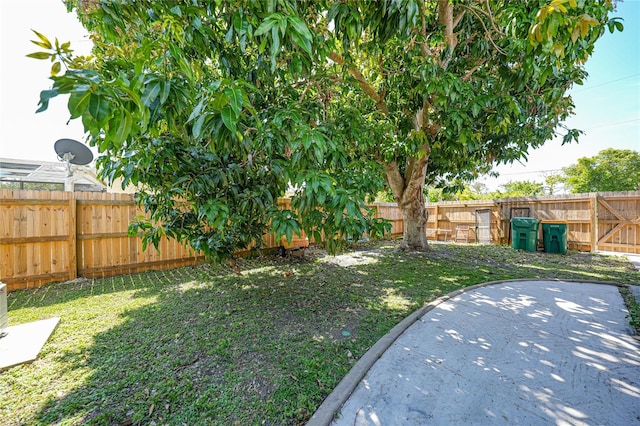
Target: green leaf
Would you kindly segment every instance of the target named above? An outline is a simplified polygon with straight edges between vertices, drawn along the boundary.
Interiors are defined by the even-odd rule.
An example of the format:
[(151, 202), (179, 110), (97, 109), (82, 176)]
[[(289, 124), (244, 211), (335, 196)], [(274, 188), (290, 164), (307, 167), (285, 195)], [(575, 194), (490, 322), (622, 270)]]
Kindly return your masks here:
[(35, 53), (28, 54), (25, 56), (32, 58), (42, 60), (48, 59), (52, 57), (55, 57), (55, 54), (53, 54), (46, 52), (33, 52)]
[(192, 129), (192, 134), (195, 139), (199, 139), (201, 137), (202, 129), (203, 124), (208, 114), (206, 113), (201, 115), (200, 115), (196, 121), (195, 122)]
[(124, 110), (120, 109), (109, 122), (110, 134), (112, 141), (117, 148), (120, 148), (124, 142), (131, 132), (133, 120), (131, 115), (129, 111)]
[(315, 146), (314, 149), (314, 153), (315, 157), (319, 164), (322, 164), (323, 162), (323, 152), (321, 148), (317, 146)]
[(193, 120), (197, 117), (199, 117), (204, 107), (204, 101), (200, 101), (193, 110), (187, 120), (187, 124)]
[(301, 137), (302, 143), (305, 150), (309, 149), (311, 146), (313, 142), (313, 137), (308, 133), (304, 133)]
[(261, 24), (254, 32), (254, 36), (260, 36), (265, 34), (273, 28), (278, 26), (278, 22), (283, 18), (281, 14), (277, 13), (273, 13), (268, 18), (264, 20)]
[(52, 77), (56, 75), (60, 72), (61, 68), (61, 64), (60, 62), (56, 62), (52, 65), (51, 72), (50, 71)]
[(321, 182), (320, 182), (325, 191), (330, 194), (333, 188), (333, 186), (331, 178), (327, 176), (324, 176), (321, 180)]
[(170, 93), (171, 86), (171, 82), (169, 81), (161, 81), (160, 104), (164, 104), (166, 101)]
[(278, 23), (278, 27), (280, 31), (280, 35), (284, 37), (285, 36), (288, 22), (286, 18), (282, 18)]
[(156, 79), (154, 79), (147, 83), (143, 91), (141, 99), (142, 103), (149, 108), (158, 96), (162, 88), (161, 81)]
[(91, 94), (89, 100), (88, 110), (90, 114), (96, 121), (98, 125), (102, 125), (108, 116), (110, 112), (110, 108), (107, 99), (99, 95), (95, 94)]
[(220, 110), (225, 106), (229, 104), (229, 97), (224, 93), (216, 93), (213, 97), (211, 104), (211, 107), (215, 110)]
[(109, 139), (110, 142), (114, 142), (115, 137), (116, 139), (117, 128), (119, 124), (123, 119), (124, 113), (122, 109), (117, 109), (111, 116), (107, 123), (107, 127), (105, 133), (106, 136), (105, 139)]
[(317, 179), (310, 178), (312, 179), (308, 179), (308, 186), (306, 187), (310, 187), (313, 193), (317, 192), (319, 187), (319, 183)]
[(293, 39), (299, 47), (301, 47), (305, 52), (311, 56), (312, 54), (311, 44), (308, 39), (303, 38), (300, 34), (293, 32), (291, 34)]
[(48, 49), (50, 48), (47, 44), (42, 42), (31, 40), (32, 43), (38, 46), (43, 48)]
[(291, 16), (287, 18), (289, 23), (293, 29), (292, 35), (296, 44), (297, 44), (310, 55), (312, 54), (311, 45), (311, 41), (313, 40), (313, 36), (306, 25), (299, 17), (295, 16)]
[(51, 49), (53, 47), (50, 41), (42, 34), (32, 29), (32, 31), (41, 41), (41, 43), (37, 42), (34, 41), (34, 43), (47, 49)]
[(478, 104), (473, 103), (471, 107), (472, 113), (472, 115), (474, 118), (477, 117), (481, 109), (481, 106)]
[(319, 164), (322, 164), (324, 160), (324, 153), (323, 153), (321, 148), (317, 146), (313, 148), (313, 152)]
[(235, 133), (236, 129), (237, 119), (233, 112), (233, 111), (229, 106), (225, 106), (225, 107), (221, 109), (221, 114), (223, 121), (224, 125), (232, 132)]
[(280, 51), (280, 36), (277, 27), (273, 27), (271, 33), (272, 36), (270, 57), (271, 61), (271, 71), (275, 70), (276, 66), (276, 59)]
[(40, 99), (39, 103), (40, 107), (37, 109), (36, 113), (38, 113), (44, 111), (48, 108), (48, 104), (50, 99), (58, 95), (58, 91), (54, 89), (52, 90), (44, 90), (40, 92)]
[(82, 116), (83, 112), (87, 109), (91, 95), (91, 91), (87, 88), (87, 91), (76, 91), (72, 92), (69, 98), (68, 103), (68, 109), (71, 115), (71, 120)]
[(193, 68), (186, 58), (182, 57), (178, 60), (178, 62), (179, 66), (185, 77), (191, 82), (195, 81), (194, 80)]
[(346, 204), (346, 211), (349, 217), (353, 218), (354, 217), (358, 216), (358, 213), (357, 208), (355, 203), (351, 201), (348, 201)]
[(128, 87), (126, 82), (119, 80), (119, 86), (118, 88), (127, 94), (135, 104), (138, 108), (141, 114), (144, 114), (146, 110), (145, 106), (137, 93), (133, 91), (130, 87)]
[(234, 88), (226, 87), (224, 93), (229, 97), (229, 103), (236, 117), (240, 116), (242, 109), (243, 100), (242, 91), (240, 88)]
[(243, 22), (241, 14), (239, 12), (235, 12), (232, 19), (234, 30), (235, 28), (236, 32), (241, 33), (242, 29), (242, 24)]
[(243, 97), (243, 102), (242, 104), (243, 108), (247, 109), (250, 113), (255, 114), (256, 112), (256, 110), (251, 103), (246, 91), (242, 91)]

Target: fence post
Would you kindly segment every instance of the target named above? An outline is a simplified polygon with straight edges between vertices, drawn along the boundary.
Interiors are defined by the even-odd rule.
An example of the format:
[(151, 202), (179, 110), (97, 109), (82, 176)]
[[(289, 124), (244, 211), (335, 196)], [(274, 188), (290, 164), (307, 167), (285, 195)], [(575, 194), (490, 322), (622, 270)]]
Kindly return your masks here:
[(599, 236), (598, 227), (598, 193), (596, 192), (590, 194), (590, 198), (591, 228), (591, 252), (598, 252), (598, 240)]
[(77, 278), (78, 265), (77, 258), (77, 225), (76, 221), (77, 215), (77, 205), (74, 192), (71, 192), (71, 196), (69, 200), (69, 254), (70, 252), (69, 261), (69, 281)]
[(502, 242), (503, 231), (502, 227), (503, 227), (501, 211), (501, 206), (495, 202), (491, 208), (491, 215), (493, 219), (495, 219), (496, 226), (495, 235), (496, 237), (494, 241), (493, 231), (491, 237), (491, 243), (500, 245)]

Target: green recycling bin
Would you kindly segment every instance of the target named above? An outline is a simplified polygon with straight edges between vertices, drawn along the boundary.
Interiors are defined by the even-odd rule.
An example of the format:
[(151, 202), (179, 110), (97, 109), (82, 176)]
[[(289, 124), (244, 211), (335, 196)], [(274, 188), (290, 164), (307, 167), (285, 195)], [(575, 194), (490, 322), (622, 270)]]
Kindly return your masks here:
[(563, 223), (558, 224), (554, 223), (543, 223), (542, 226), (544, 248), (545, 252), (565, 254), (567, 253), (567, 224)]
[(535, 252), (537, 250), (538, 240), (538, 234), (539, 220), (527, 217), (515, 217), (511, 219), (512, 239), (512, 247), (515, 249), (519, 249), (531, 252)]

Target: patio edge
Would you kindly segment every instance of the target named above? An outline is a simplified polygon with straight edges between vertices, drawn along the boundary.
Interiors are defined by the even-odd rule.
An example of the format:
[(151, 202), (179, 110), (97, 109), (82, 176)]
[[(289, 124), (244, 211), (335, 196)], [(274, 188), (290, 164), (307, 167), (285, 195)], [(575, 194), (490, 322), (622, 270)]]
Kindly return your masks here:
[(526, 279), (500, 280), (477, 284), (454, 291), (438, 298), (413, 312), (389, 331), (372, 346), (352, 368), (325, 399), (306, 424), (306, 426), (328, 426), (369, 370), (382, 355), (395, 341), (406, 330), (421, 317), (439, 305), (463, 293), (488, 286), (514, 282), (534, 281), (543, 282), (566, 282), (608, 285), (619, 287), (630, 287), (625, 284), (601, 281), (556, 279), (533, 278)]

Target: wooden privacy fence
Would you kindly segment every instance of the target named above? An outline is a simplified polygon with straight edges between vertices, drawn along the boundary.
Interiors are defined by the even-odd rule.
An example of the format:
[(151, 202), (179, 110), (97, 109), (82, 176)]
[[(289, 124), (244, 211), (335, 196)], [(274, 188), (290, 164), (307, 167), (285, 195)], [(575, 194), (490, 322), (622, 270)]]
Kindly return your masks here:
[[(480, 213), (484, 213), (488, 220), (487, 232), (488, 242), (496, 244), (508, 244), (511, 239), (511, 217), (532, 217), (540, 220), (542, 224), (547, 223), (567, 223), (568, 235), (568, 247), (574, 249), (585, 251), (596, 251), (595, 235), (596, 223), (595, 205), (598, 194), (572, 194), (560, 196), (512, 198), (486, 201), (467, 201), (445, 202), (428, 205), (429, 217), (426, 227), (441, 230), (427, 235), (433, 239), (437, 239), (439, 234), (447, 230), (449, 235), (455, 235), (456, 225), (469, 225), (469, 242), (479, 242), (477, 217)], [(640, 244), (640, 232), (637, 239)], [(636, 195), (640, 199), (640, 192)], [(539, 231), (543, 233), (541, 225)]]
[[(162, 239), (158, 252), (152, 247), (143, 252), (140, 238), (127, 236), (129, 222), (139, 213), (131, 194), (81, 193), (50, 191), (22, 191), (0, 190), (0, 281), (8, 285), (9, 290), (38, 286), (48, 282), (68, 280), (78, 277), (99, 277), (157, 269), (164, 269), (199, 263), (204, 257), (172, 240)], [(503, 199), (492, 201), (465, 201), (428, 204), (427, 238), (453, 240), (457, 225), (469, 225), (469, 242), (479, 241), (479, 231), (486, 232), (486, 242), (505, 244), (510, 240), (510, 218), (518, 216), (531, 216), (546, 222), (562, 222), (568, 225), (568, 248), (586, 251), (604, 250), (640, 254), (640, 191), (630, 192), (587, 194)], [(392, 236), (401, 236), (403, 231), (402, 214), (395, 203), (375, 203), (376, 216), (390, 220), (392, 224)], [(269, 249), (281, 244), (271, 233), (263, 237), (264, 245)], [(283, 208), (290, 208), (290, 201), (282, 198), (278, 203)], [(477, 221), (481, 216), (484, 222), (479, 227)]]
[(0, 281), (5, 282), (10, 290), (37, 286), (49, 282), (73, 279), (79, 276), (90, 277), (114, 275), (154, 269), (171, 268), (201, 262), (203, 258), (173, 240), (162, 239), (158, 250), (151, 248), (143, 252), (141, 239), (134, 237), (129, 237), (127, 231), (130, 222), (139, 212), (130, 194), (119, 194), (87, 192), (33, 191), (0, 190)]
[[(204, 259), (203, 255), (183, 246), (173, 239), (161, 238), (158, 250), (150, 246), (143, 252), (141, 238), (128, 236), (129, 223), (141, 212), (137, 207), (131, 194), (83, 192), (0, 190), (0, 282), (7, 284), (9, 291), (39, 286), (50, 282), (69, 280), (80, 277), (100, 277), (139, 272), (152, 269), (167, 269), (201, 263)], [(274, 234), (266, 234), (263, 238), (264, 247), (274, 248), (280, 245)], [(280, 199), (277, 204), (282, 208), (290, 208), (290, 199)]]
[[(567, 240), (569, 248), (584, 251), (609, 251), (640, 254), (640, 191), (630, 191), (535, 197), (511, 198), (495, 200), (467, 201), (453, 201), (428, 204), (427, 238), (431, 240), (453, 240), (458, 225), (469, 225), (469, 242), (476, 242), (480, 240), (478, 219), (480, 215), (487, 219), (488, 242), (496, 244), (509, 244), (511, 237), (511, 218), (524, 216), (539, 219), (542, 223), (566, 223), (568, 232)], [(378, 216), (392, 220), (392, 235), (401, 235), (403, 228), (402, 216), (395, 203), (377, 203)], [(542, 244), (542, 226), (540, 226), (540, 244)]]

